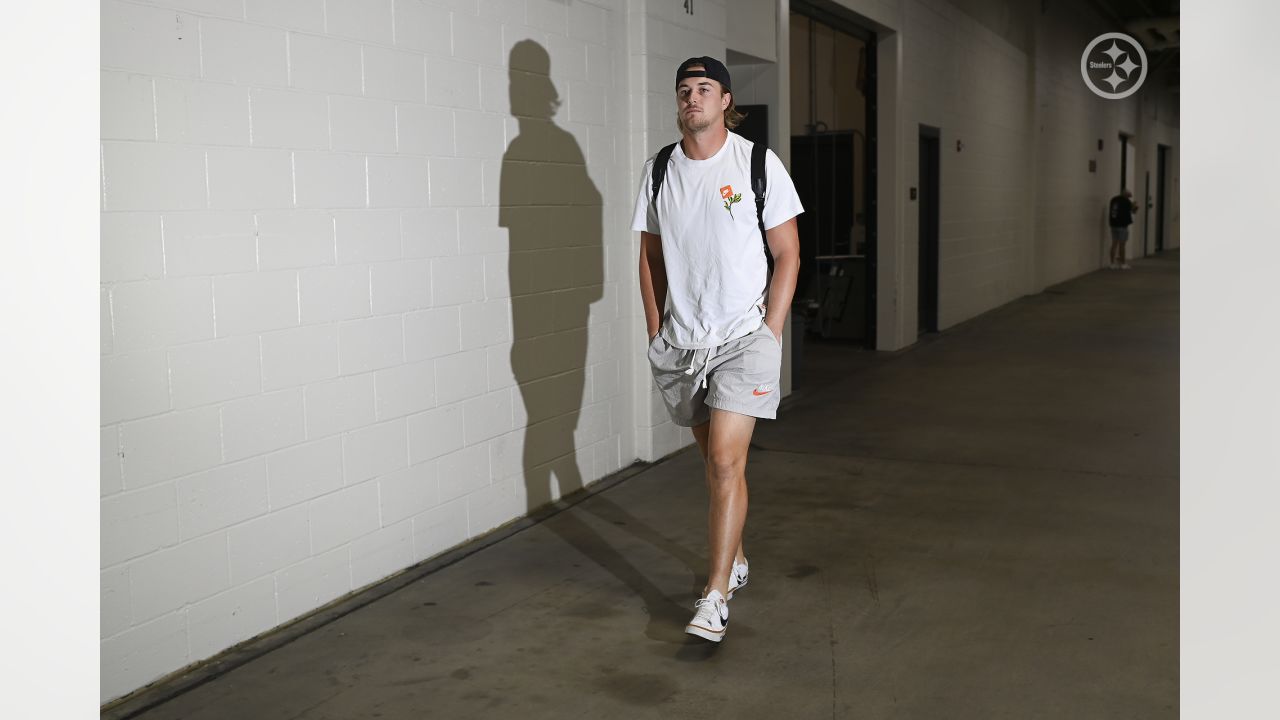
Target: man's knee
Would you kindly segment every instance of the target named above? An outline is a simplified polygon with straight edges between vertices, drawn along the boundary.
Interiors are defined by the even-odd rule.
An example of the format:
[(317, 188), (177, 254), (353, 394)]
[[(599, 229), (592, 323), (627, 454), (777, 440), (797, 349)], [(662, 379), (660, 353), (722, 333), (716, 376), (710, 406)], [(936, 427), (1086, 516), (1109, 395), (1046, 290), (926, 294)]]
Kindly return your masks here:
[(725, 484), (740, 481), (744, 475), (746, 460), (746, 455), (722, 449), (713, 449), (708, 454), (707, 461), (708, 478), (711, 483)]

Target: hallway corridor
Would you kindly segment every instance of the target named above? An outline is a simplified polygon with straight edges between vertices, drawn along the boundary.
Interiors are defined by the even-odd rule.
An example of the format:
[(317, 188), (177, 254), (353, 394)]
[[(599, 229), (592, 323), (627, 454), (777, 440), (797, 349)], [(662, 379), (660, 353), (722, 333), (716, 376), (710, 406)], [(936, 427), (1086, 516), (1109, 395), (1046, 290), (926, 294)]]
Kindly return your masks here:
[(1178, 696), (1178, 436), (1179, 264), (1177, 251), (1135, 262), (1133, 271), (1098, 271), (997, 309), (898, 353), (875, 356), (847, 379), (784, 401), (778, 421), (758, 423), (747, 473), (751, 493), (745, 547), (752, 569), (750, 585), (732, 601), (730, 631), (719, 647), (682, 633), (705, 572), (706, 494), (694, 446), (597, 491), (575, 506), (436, 571), (142, 713), (129, 703), (103, 717), (210, 719), (502, 718), (1043, 718), (1176, 717)]

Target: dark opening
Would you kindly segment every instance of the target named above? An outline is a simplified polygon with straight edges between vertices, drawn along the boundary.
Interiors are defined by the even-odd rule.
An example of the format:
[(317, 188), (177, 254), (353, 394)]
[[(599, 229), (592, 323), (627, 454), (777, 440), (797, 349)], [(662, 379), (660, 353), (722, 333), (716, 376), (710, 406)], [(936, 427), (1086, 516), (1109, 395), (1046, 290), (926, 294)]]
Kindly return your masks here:
[(1120, 192), (1128, 188), (1127, 181), (1128, 175), (1127, 171), (1128, 169), (1127, 165), (1128, 157), (1127, 151), (1128, 147), (1128, 137), (1121, 133), (1120, 138), (1121, 164), (1120, 169)]
[(831, 3), (793, 1), (791, 19), (792, 56), (791, 139), (792, 176), (806, 211), (797, 219), (801, 246), (801, 267), (792, 314), (803, 316), (808, 335), (828, 340), (843, 340), (873, 348), (875, 343), (875, 36), (842, 15), (842, 9)]
[(744, 118), (734, 130), (735, 133), (754, 143), (769, 145), (768, 119), (768, 105), (742, 105), (736, 106), (739, 111), (745, 114)]
[(921, 333), (938, 331), (939, 240), (940, 184), (940, 132), (937, 128), (921, 125), (919, 133), (918, 214), (918, 329)]
[(1157, 145), (1157, 167), (1155, 213), (1155, 252), (1162, 252), (1165, 247), (1165, 225), (1164, 221), (1165, 215), (1167, 160), (1169, 146), (1163, 145)]
[(1150, 254), (1148, 243), (1148, 234), (1151, 203), (1151, 188), (1150, 173), (1148, 170), (1144, 175), (1143, 214), (1143, 256), (1145, 257)]

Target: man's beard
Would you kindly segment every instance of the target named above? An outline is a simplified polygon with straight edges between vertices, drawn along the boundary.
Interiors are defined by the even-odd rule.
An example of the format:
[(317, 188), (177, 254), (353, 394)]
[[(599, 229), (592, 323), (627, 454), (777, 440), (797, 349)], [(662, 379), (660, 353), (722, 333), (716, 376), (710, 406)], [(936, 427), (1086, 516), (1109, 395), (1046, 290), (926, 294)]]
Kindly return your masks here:
[(713, 119), (706, 119), (699, 115), (686, 121), (684, 114), (677, 112), (677, 128), (683, 133), (687, 133), (698, 134), (708, 129), (714, 121)]

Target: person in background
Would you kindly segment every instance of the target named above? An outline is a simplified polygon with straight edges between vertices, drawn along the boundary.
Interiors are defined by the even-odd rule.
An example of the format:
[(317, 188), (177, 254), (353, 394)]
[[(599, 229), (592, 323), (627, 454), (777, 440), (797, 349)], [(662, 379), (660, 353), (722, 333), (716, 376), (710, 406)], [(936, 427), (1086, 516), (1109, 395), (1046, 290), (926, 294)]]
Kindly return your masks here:
[(1126, 261), (1126, 244), (1128, 239), (1129, 227), (1132, 223), (1134, 214), (1138, 209), (1132, 198), (1132, 192), (1124, 188), (1121, 193), (1110, 200), (1109, 207), (1109, 222), (1112, 239), (1110, 251), (1110, 263), (1107, 269), (1130, 269), (1130, 265)]

